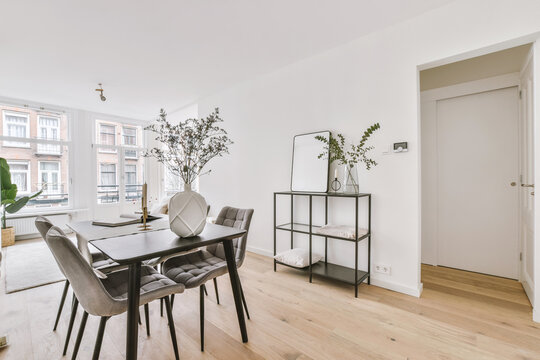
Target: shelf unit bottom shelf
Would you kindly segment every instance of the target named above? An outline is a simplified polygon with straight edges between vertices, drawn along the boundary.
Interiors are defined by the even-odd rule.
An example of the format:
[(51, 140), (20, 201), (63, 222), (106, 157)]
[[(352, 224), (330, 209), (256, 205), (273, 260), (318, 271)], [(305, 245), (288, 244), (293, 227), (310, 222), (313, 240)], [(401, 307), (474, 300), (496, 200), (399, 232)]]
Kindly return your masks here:
[[(355, 285), (355, 279), (354, 269), (335, 264), (329, 263), (325, 263), (324, 261), (320, 261), (312, 265), (312, 274), (346, 283), (348, 284)], [(358, 276), (358, 281), (356, 284), (360, 284), (370, 275), (367, 271), (357, 270)], [(277, 264), (283, 265), (300, 271), (309, 272), (309, 267), (303, 268), (299, 268), (283, 263), (279, 261), (275, 260)]]

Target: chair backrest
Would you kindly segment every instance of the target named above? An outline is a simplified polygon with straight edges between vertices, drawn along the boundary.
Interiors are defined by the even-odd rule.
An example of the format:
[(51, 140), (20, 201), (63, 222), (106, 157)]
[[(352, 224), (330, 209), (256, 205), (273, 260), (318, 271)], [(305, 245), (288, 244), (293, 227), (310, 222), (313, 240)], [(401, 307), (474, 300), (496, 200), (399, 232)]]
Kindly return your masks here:
[(118, 305), (106, 290), (102, 283), (98, 278), (90, 265), (83, 257), (79, 251), (75, 246), (63, 233), (58, 227), (54, 226), (48, 231), (45, 239), (59, 266), (64, 275), (69, 281), (77, 298), (84, 309), (90, 314), (98, 316), (108, 316)]
[[(50, 220), (45, 217), (41, 216), (37, 216), (35, 220), (35, 225), (38, 230), (43, 238), (45, 240), (46, 235), (50, 228), (54, 226), (50, 221)], [(79, 250), (90, 265), (93, 261), (92, 256), (88, 247), (88, 241), (81, 237), (77, 232), (76, 236)], [(63, 231), (60, 229), (62, 231), (62, 235), (65, 235)]]
[[(35, 220), (35, 225), (44, 240), (46, 239), (46, 235), (49, 230), (54, 226), (50, 221), (50, 220), (45, 217), (41, 216), (37, 216)], [(59, 229), (63, 235), (65, 235), (63, 231)]]
[[(235, 252), (235, 256), (237, 264), (237, 267), (240, 267), (244, 261), (249, 228), (254, 210), (252, 209), (241, 209), (227, 206), (222, 208), (215, 222), (216, 224), (246, 230), (246, 234), (239, 238), (233, 240), (233, 245)], [(222, 243), (207, 246), (207, 250), (215, 256), (225, 259), (223, 245)]]

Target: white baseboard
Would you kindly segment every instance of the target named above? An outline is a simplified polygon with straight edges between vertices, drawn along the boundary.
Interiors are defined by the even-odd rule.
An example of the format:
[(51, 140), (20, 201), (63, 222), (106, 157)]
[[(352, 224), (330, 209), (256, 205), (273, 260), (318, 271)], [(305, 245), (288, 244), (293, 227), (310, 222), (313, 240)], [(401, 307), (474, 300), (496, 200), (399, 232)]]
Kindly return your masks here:
[[(406, 294), (412, 296), (416, 297), (420, 297), (423, 289), (423, 285), (422, 283), (417, 287), (410, 287), (399, 284), (393, 282), (372, 278), (371, 281), (371, 285), (373, 285), (394, 291)], [(247, 251), (269, 257), (273, 257), (273, 252), (266, 249), (251, 246), (247, 246)]]
[(270, 251), (266, 249), (256, 247), (248, 246), (246, 248), (247, 251), (261, 255), (269, 257), (273, 257), (273, 251)]
[(534, 290), (530, 285), (529, 281), (528, 281), (525, 279), (522, 280), (521, 283), (527, 296), (528, 296), (530, 302), (533, 303), (534, 303)]
[(371, 278), (371, 285), (379, 286), (380, 287), (408, 295), (416, 297), (420, 297), (423, 289), (423, 285), (421, 282), (418, 287), (411, 287), (396, 283), (375, 278)]
[(536, 308), (534, 308), (533, 311), (533, 321), (536, 322), (540, 323), (540, 314)]

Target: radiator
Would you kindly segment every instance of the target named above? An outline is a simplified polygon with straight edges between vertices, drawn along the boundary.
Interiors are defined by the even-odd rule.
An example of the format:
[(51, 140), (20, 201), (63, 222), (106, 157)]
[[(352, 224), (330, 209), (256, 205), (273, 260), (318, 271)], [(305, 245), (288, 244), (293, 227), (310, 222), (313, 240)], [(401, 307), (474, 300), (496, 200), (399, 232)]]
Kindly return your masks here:
[[(32, 238), (40, 235), (34, 224), (35, 217), (30, 216), (28, 217), (11, 219), (7, 219), (7, 226), (13, 226), (15, 230), (16, 239), (20, 240), (25, 239)], [(47, 215), (46, 217), (55, 225), (59, 227), (67, 233), (70, 229), (65, 225), (71, 221), (71, 214), (59, 214), (57, 215)]]

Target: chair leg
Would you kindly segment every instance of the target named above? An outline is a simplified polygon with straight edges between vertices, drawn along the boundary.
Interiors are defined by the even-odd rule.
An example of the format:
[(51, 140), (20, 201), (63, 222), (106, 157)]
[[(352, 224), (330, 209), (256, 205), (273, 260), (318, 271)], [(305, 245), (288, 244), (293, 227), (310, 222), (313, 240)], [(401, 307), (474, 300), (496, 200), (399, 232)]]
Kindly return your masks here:
[(215, 278), (213, 279), (215, 291), (217, 303), (218, 305), (220, 304), (219, 297), (218, 289), (217, 278)]
[(73, 295), (73, 299), (71, 312), (69, 324), (67, 332), (66, 337), (65, 343), (63, 351), (63, 356), (65, 356), (66, 355), (68, 346), (76, 315), (78, 306), (78, 302), (77, 298)]
[(139, 308), (138, 319), (138, 324), (141, 325), (142, 325), (141, 317), (140, 310)]
[(200, 286), (200, 333), (201, 351), (204, 351), (204, 296), (205, 298), (204, 291), (204, 284)]
[(171, 304), (168, 296), (164, 298), (167, 315), (168, 321), (169, 323), (170, 333), (176, 360), (179, 360), (179, 355), (177, 341), (175, 330), (174, 322), (172, 313), (172, 309)]
[(53, 331), (56, 331), (59, 321), (64, 305), (67, 294), (69, 287), (69, 281), (67, 280), (66, 279), (62, 295), (57, 314), (54, 326)]
[(80, 326), (75, 345), (72, 356), (72, 360), (75, 360), (81, 343), (84, 332), (84, 331), (88, 317), (88, 312), (84, 311)]
[(175, 294), (172, 294), (171, 297), (170, 301), (171, 309), (173, 308), (174, 304)]
[(149, 307), (148, 303), (144, 305), (145, 318), (146, 324), (147, 336), (150, 336), (150, 332), (149, 315)]
[(101, 317), (97, 336), (95, 345), (92, 359), (94, 360), (98, 360), (100, 352), (104, 334), (106, 323), (109, 318), (110, 317)]
[(160, 316), (163, 317), (163, 306), (164, 302), (163, 298), (161, 299), (160, 300)]
[(242, 287), (239, 281), (241, 293), (241, 297), (244, 307), (247, 317), (250, 321), (250, 316), (248, 310), (247, 305), (243, 291)]
[(202, 287), (203, 285), (203, 289), (206, 296), (208, 296), (208, 293), (205, 285), (203, 283)]

